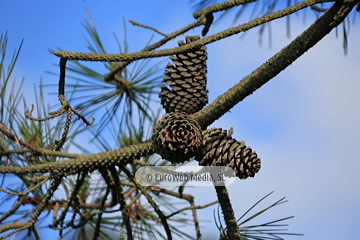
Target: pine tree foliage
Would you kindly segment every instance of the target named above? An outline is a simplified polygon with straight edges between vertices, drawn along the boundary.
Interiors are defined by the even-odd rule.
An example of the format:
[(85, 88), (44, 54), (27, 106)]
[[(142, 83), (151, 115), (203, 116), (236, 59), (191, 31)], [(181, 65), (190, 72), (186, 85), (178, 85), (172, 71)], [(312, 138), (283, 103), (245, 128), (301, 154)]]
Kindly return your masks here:
[[(181, 226), (193, 226), (196, 240), (202, 237), (197, 211), (219, 203), (219, 211), (214, 214), (214, 221), (219, 230), (219, 239), (282, 239), (281, 235), (294, 235), (277, 228), (287, 226), (282, 222), (293, 217), (285, 217), (259, 224), (245, 225), (267, 211), (285, 202), (284, 198), (245, 218), (248, 213), (271, 194), (266, 196), (247, 210), (240, 218), (236, 219), (226, 186), (214, 184), (218, 200), (201, 206), (196, 205), (196, 196), (185, 194), (183, 185), (177, 189), (143, 185), (134, 177), (139, 167), (150, 166), (154, 167), (179, 165), (193, 160), (202, 166), (226, 166), (233, 169), (237, 178), (244, 179), (260, 174), (261, 160), (254, 150), (232, 137), (232, 128), (228, 131), (221, 128), (206, 128), (236, 105), (291, 64), (340, 24), (344, 24), (351, 11), (359, 11), (359, 0), (323, 1), (316, 0), (290, 1), (279, 9), (278, 0), (237, 0), (220, 2), (205, 0), (195, 0), (197, 9), (194, 22), (170, 34), (165, 34), (154, 28), (131, 21), (132, 24), (151, 29), (164, 37), (160, 41), (153, 43), (151, 38), (140, 52), (129, 52), (130, 41), (125, 39), (123, 44), (115, 37), (119, 47), (119, 54), (108, 54), (92, 19), (84, 24), (90, 39), (86, 38), (88, 48), (87, 53), (58, 50), (51, 52), (60, 59), (58, 91), (59, 109), (51, 111), (44, 98), (45, 88), (53, 87), (40, 84), (40, 88), (35, 88), (35, 104), (30, 106), (23, 97), (21, 88), (23, 81), (17, 82), (12, 73), (22, 45), (15, 50), (9, 64), (5, 61), (8, 39), (7, 32), (0, 36), (0, 171), (1, 175), (0, 188), (0, 240), (11, 237), (40, 239), (42, 226), (56, 230), (59, 239), (194, 239), (193, 235), (184, 230)], [(308, 9), (318, 14), (313, 24), (269, 60), (208, 105), (208, 95), (212, 92), (207, 87), (207, 61), (213, 60), (206, 52), (208, 44), (258, 27), (261, 33), (271, 21), (280, 18), (288, 18), (302, 9)], [(250, 21), (213, 34), (210, 26), (232, 10), (236, 11), (235, 20), (249, 9), (253, 7)], [(199, 26), (203, 36), (187, 36), (169, 49), (162, 48), (165, 43)], [(101, 152), (96, 152), (77, 140), (77, 136), (87, 132), (92, 133), (92, 142)], [(101, 61), (103, 72), (93, 69), (83, 62)], [(156, 102), (156, 97), (160, 97), (160, 102), (166, 113), (161, 117), (161, 110), (149, 107)], [(152, 58), (166, 57), (171, 63), (154, 62)], [(79, 148), (83, 154), (70, 153), (71, 148)], [(344, 48), (347, 52), (347, 31), (345, 30)], [(101, 115), (100, 120), (92, 118), (96, 114)], [(124, 36), (128, 36), (124, 20)]]

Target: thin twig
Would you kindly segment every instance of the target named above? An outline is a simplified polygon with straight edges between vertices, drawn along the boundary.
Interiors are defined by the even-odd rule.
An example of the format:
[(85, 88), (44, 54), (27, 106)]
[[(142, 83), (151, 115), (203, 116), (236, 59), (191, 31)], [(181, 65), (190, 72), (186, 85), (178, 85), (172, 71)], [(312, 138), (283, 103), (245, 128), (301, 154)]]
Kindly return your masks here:
[[(26, 199), (27, 195), (23, 195), (19, 197), (17, 202), (11, 207), (11, 209), (4, 213), (0, 218), (0, 223), (16, 212), (18, 208), (22, 205), (22, 202)], [(31, 184), (30, 187), (32, 186)]]
[(190, 51), (200, 46), (209, 44), (245, 31), (276, 19), (278, 19), (291, 14), (300, 10), (307, 7), (319, 2), (328, 2), (332, 0), (307, 0), (286, 8), (263, 16), (249, 22), (223, 31), (200, 39), (187, 44), (169, 49), (164, 49), (156, 51), (143, 51), (130, 53), (112, 54), (101, 54), (87, 53), (64, 51), (55, 51), (54, 55), (67, 58), (71, 60), (94, 61), (109, 62), (113, 62), (132, 61), (142, 59), (161, 57), (166, 56), (183, 53)]
[[(202, 19), (198, 19), (198, 20), (174, 32), (169, 34), (164, 38), (155, 43), (144, 48), (144, 49), (140, 51), (143, 52), (151, 51), (160, 47), (169, 41), (182, 34), (194, 28), (202, 25)], [(128, 65), (134, 61), (135, 60), (129, 60), (119, 64), (117, 67), (104, 76), (104, 80), (106, 81), (110, 81), (114, 79), (115, 74), (122, 70)]]
[[(197, 236), (197, 240), (201, 240), (201, 234), (199, 222), (197, 214), (196, 209), (192, 209), (193, 218), (195, 227), (196, 234)], [(191, 200), (190, 203), (191, 206), (195, 206), (194, 200)], [(218, 201), (219, 200), (215, 201), (218, 202)], [(211, 202), (210, 204), (212, 204)]]
[(25, 141), (20, 139), (8, 130), (7, 129), (4, 125), (0, 124), (0, 132), (1, 132), (11, 140), (15, 141), (23, 146), (28, 148), (30, 150), (23, 149), (7, 151), (8, 150), (0, 151), (0, 154), (6, 155), (16, 153), (19, 151), (19, 153), (23, 153), (30, 152), (35, 153), (40, 155), (55, 156), (62, 157), (75, 158), (83, 155), (78, 154), (75, 154), (60, 152), (55, 151), (48, 149), (37, 147), (32, 146), (32, 145)]
[(167, 235), (167, 239), (170, 240), (172, 239), (172, 236), (170, 228), (168, 224), (165, 216), (158, 206), (146, 190), (149, 187), (145, 187), (138, 183), (133, 175), (126, 167), (120, 166), (119, 165), (120, 168), (130, 179), (143, 194), (146, 198), (149, 203), (153, 208), (157, 214), (164, 228)]
[(62, 228), (63, 226), (64, 220), (69, 209), (71, 205), (73, 205), (72, 207), (74, 208), (72, 220), (69, 222), (74, 221), (75, 217), (77, 211), (75, 211), (76, 207), (77, 203), (78, 205), (77, 197), (76, 197), (78, 193), (86, 178), (87, 174), (86, 173), (82, 173), (77, 176), (77, 179), (71, 195), (68, 199), (66, 203), (65, 207), (62, 212), (58, 220), (56, 217), (58, 216), (54, 215), (52, 225), (49, 227), (54, 228), (56, 228), (58, 224), (60, 224)]
[(320, 8), (320, 7), (316, 5), (312, 5), (311, 8), (313, 10), (319, 12), (325, 12), (329, 9), (327, 8)]
[(122, 212), (123, 225), (127, 226), (126, 227), (127, 237), (128, 240), (132, 240), (133, 239), (132, 230), (130, 219), (129, 215), (128, 206), (126, 203), (125, 199), (124, 195), (125, 196), (123, 189), (123, 186), (120, 182), (119, 184), (119, 198), (120, 208)]
[[(195, 206), (185, 207), (177, 211), (166, 216), (166, 218), (169, 218), (184, 211), (188, 210), (197, 209), (201, 209), (206, 208), (219, 202), (217, 199), (216, 201), (203, 205), (199, 206)], [(190, 201), (193, 202), (193, 201), (194, 200)]]
[(49, 199), (52, 197), (57, 188), (60, 184), (61, 182), (62, 176), (58, 176), (58, 178), (54, 179), (47, 192), (39, 204), (38, 204), (29, 220), (30, 221), (18, 223), (20, 222), (5, 224), (1, 226), (0, 227), (0, 233), (13, 229), (15, 229), (16, 230), (10, 232), (6, 235), (0, 236), (0, 239), (4, 239), (18, 232), (28, 228), (33, 227), (37, 219), (47, 204)]
[(38, 184), (33, 184), (29, 186), (28, 187), (26, 191), (24, 192), (11, 192), (4, 189), (0, 188), (0, 191), (4, 192), (10, 195), (16, 195), (21, 196), (29, 194), (31, 192), (46, 182), (50, 177), (48, 175), (47, 178), (46, 178), (40, 182), (36, 183)]
[(112, 166), (108, 168), (99, 168), (98, 170), (103, 178), (107, 186), (110, 187), (112, 197), (111, 200), (111, 206), (115, 206), (118, 202), (119, 183), (120, 183), (119, 177), (115, 174), (111, 173), (111, 171), (115, 171), (116, 173), (116, 170), (114, 166)]
[[(199, 123), (202, 128), (211, 124), (227, 112), (238, 103), (258, 89), (263, 85), (289, 66), (330, 32), (334, 28), (340, 24), (351, 11), (358, 1), (336, 1), (326, 13), (319, 18), (307, 29), (279, 52), (272, 57), (265, 63), (259, 67), (223, 94), (217, 97), (218, 98), (205, 108), (194, 114), (195, 118)], [(286, 9), (287, 12), (293, 12), (319, 1), (309, 0), (298, 3)], [(267, 15), (267, 16), (279, 14), (282, 14), (278, 12)]]
[(32, 108), (30, 112), (25, 110), (25, 117), (32, 120), (42, 122), (59, 116), (63, 114), (63, 113), (67, 113), (64, 130), (61, 139), (58, 141), (54, 141), (56, 142), (55, 147), (55, 151), (60, 151), (65, 143), (69, 131), (72, 118), (73, 111), (84, 123), (88, 125), (92, 125), (95, 120), (94, 116), (91, 121), (86, 120), (84, 116), (83, 116), (74, 109), (66, 99), (64, 95), (65, 93), (65, 86), (66, 66), (67, 58), (61, 58), (59, 63), (60, 69), (58, 89), (58, 94), (59, 100), (61, 104), (60, 108), (54, 112), (49, 112), (49, 116), (44, 118), (38, 118), (31, 116), (34, 109), (34, 105), (32, 103)]
[(167, 35), (152, 27), (147, 25), (136, 22), (132, 20), (130, 20), (128, 21), (134, 25), (138, 25), (137, 26), (145, 28), (150, 29), (161, 35), (165, 37), (167, 37)]
[(230, 1), (226, 1), (216, 4), (209, 6), (201, 10), (194, 13), (193, 16), (196, 19), (200, 17), (200, 16), (204, 16), (210, 13), (213, 13), (226, 10), (236, 6), (243, 5), (256, 1), (257, 0), (234, 0)]
[(105, 208), (105, 203), (108, 196), (109, 195), (111, 186), (108, 185), (106, 189), (105, 194), (102, 199), (101, 201), (101, 205), (100, 210), (97, 217), (96, 223), (94, 229), (93, 238), (91, 239), (96, 240), (97, 240), (100, 235), (100, 230), (102, 218), (103, 212), (102, 212)]

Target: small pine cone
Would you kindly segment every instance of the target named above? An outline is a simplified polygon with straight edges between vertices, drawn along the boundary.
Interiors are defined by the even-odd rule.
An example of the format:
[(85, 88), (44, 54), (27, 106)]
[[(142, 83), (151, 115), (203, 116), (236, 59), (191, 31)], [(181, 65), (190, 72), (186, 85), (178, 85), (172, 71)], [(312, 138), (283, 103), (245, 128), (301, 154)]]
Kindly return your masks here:
[(251, 147), (246, 147), (244, 141), (240, 142), (230, 136), (227, 131), (220, 128), (215, 128), (203, 131), (203, 144), (195, 158), (199, 161), (199, 165), (206, 166), (227, 166), (235, 171), (236, 175), (241, 179), (245, 179), (248, 177), (254, 177), (256, 173), (260, 170), (261, 166), (261, 160), (258, 158), (256, 153), (252, 151)]
[(192, 118), (188, 115), (184, 113), (170, 113), (158, 121), (154, 128), (152, 139), (156, 152), (169, 161), (173, 163), (180, 163), (184, 162), (188, 160), (195, 155), (199, 147), (202, 143), (203, 137), (201, 129), (199, 124)]
[[(183, 112), (189, 114), (195, 113), (203, 108), (208, 103), (207, 77), (206, 78), (207, 70), (207, 64), (206, 66), (207, 55), (206, 46), (204, 45), (192, 51), (169, 57), (175, 65), (168, 63), (166, 67), (167, 69), (164, 73), (165, 75), (163, 80), (170, 88), (164, 85), (160, 85), (161, 91), (159, 95), (162, 104), (167, 113), (176, 112)], [(198, 36), (186, 36), (186, 43), (183, 41), (178, 41), (178, 45), (181, 46), (201, 38)]]

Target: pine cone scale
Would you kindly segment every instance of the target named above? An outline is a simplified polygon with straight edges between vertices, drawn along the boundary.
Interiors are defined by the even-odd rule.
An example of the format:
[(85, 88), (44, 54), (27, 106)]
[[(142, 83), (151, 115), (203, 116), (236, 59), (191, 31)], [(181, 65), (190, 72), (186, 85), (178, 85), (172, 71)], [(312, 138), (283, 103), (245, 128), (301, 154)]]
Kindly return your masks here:
[(203, 140), (202, 132), (200, 126), (193, 118), (188, 115), (184, 113), (171, 113), (165, 116), (155, 125), (153, 134), (152, 139), (156, 152), (169, 161), (173, 163), (181, 163), (188, 160), (196, 154), (198, 150), (198, 147), (202, 144)]
[(258, 158), (256, 153), (252, 151), (251, 147), (246, 147), (243, 141), (240, 142), (228, 135), (227, 131), (219, 128), (216, 128), (203, 131), (204, 140), (203, 144), (200, 148), (198, 154), (194, 157), (199, 161), (199, 165), (206, 166), (227, 166), (235, 171), (236, 175), (241, 179), (245, 179), (248, 177), (254, 177), (256, 173), (260, 170), (261, 166), (261, 160)]
[[(207, 78), (206, 79), (207, 69), (206, 63), (207, 57), (206, 46), (201, 46), (190, 51), (173, 56), (169, 56), (173, 63), (167, 63), (163, 81), (171, 88), (161, 88), (161, 92), (159, 95), (162, 104), (167, 113), (178, 112), (183, 112), (189, 114), (195, 113), (203, 108), (208, 103), (208, 99), (206, 86)], [(181, 46), (200, 39), (200, 36), (187, 36), (185, 38), (186, 42), (182, 41), (178, 41), (178, 45)], [(173, 94), (174, 95), (169, 95), (169, 91)]]

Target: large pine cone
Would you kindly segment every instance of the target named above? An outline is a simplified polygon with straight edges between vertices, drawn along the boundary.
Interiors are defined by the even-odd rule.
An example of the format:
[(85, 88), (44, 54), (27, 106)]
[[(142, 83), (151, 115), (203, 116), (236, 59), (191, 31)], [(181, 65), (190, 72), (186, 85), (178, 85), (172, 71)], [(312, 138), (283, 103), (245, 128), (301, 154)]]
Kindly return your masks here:
[[(202, 109), (208, 102), (208, 90), (206, 89), (207, 83), (207, 64), (206, 66), (207, 55), (206, 46), (204, 45), (190, 52), (169, 57), (175, 65), (168, 63), (166, 67), (167, 69), (164, 73), (165, 75), (163, 80), (171, 89), (164, 85), (160, 85), (161, 91), (159, 95), (162, 104), (167, 113), (176, 112), (184, 112), (188, 114), (194, 113)], [(179, 46), (198, 40), (200, 36), (186, 36), (186, 43), (183, 41), (178, 41)]]
[(251, 147), (246, 147), (243, 141), (240, 142), (232, 138), (230, 133), (229, 135), (226, 130), (222, 130), (221, 128), (214, 128), (207, 130), (203, 131), (203, 136), (204, 142), (198, 153), (195, 158), (199, 161), (199, 165), (206, 166), (227, 166), (235, 171), (236, 175), (241, 179), (245, 179), (248, 177), (254, 177), (256, 173), (260, 170), (261, 166), (261, 160), (258, 158), (256, 153), (252, 151)]
[(188, 115), (184, 113), (170, 113), (158, 121), (154, 128), (152, 139), (156, 152), (164, 158), (173, 163), (181, 163), (186, 161), (190, 158), (194, 156), (202, 142), (203, 138), (202, 132), (199, 124), (192, 118)]

